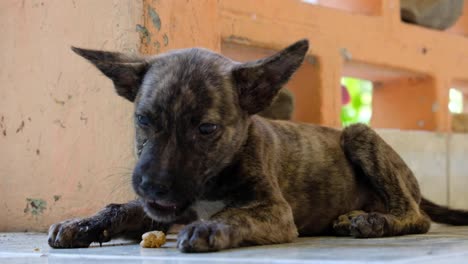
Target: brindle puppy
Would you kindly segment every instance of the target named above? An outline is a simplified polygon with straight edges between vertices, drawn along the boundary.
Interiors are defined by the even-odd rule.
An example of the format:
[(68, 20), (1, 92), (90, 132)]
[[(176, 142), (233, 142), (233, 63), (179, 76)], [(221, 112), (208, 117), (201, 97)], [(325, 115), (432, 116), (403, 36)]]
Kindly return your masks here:
[(190, 223), (179, 233), (177, 246), (183, 252), (199, 252), (214, 251), (242, 246), (291, 242), (299, 235), (304, 236), (331, 234), (368, 238), (428, 232), (431, 219), (448, 224), (468, 224), (468, 212), (451, 210), (434, 204), (422, 198), (417, 182), (411, 171), (395, 151), (371, 129), (364, 125), (349, 126), (342, 131), (315, 125), (265, 119), (256, 114), (268, 107), (281, 88), (301, 64), (308, 49), (308, 41), (301, 40), (271, 57), (247, 63), (238, 63), (216, 53), (198, 48), (179, 50), (152, 57), (134, 57), (118, 53), (73, 48), (75, 52), (87, 59), (113, 81), (117, 93), (135, 104), (136, 151), (139, 158), (133, 173), (133, 188), (141, 199), (127, 204), (111, 204), (90, 218), (68, 220), (51, 226), (49, 233), (49, 245), (56, 248), (87, 247), (92, 242), (104, 242), (118, 236), (137, 238), (144, 232), (156, 229), (165, 231), (175, 222)]

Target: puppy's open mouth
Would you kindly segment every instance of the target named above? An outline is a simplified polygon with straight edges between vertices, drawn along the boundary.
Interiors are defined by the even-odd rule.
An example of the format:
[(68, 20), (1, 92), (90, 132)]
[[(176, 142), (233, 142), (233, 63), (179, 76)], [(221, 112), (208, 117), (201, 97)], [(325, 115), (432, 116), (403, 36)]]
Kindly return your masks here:
[(183, 204), (172, 202), (161, 201), (151, 200), (147, 200), (143, 200), (146, 213), (151, 217), (156, 220), (163, 221), (173, 221), (177, 219), (181, 215), (185, 212), (189, 205), (184, 203)]
[(157, 201), (153, 200), (145, 200), (146, 205), (152, 209), (158, 211), (165, 212), (169, 213), (177, 211), (178, 206), (177, 205), (176, 203), (164, 202)]

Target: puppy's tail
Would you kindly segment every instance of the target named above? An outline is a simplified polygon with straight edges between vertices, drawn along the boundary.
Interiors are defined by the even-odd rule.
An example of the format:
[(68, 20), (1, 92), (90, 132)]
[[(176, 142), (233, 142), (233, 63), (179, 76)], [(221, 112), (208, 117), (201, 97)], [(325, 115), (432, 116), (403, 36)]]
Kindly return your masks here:
[(439, 223), (447, 224), (452, 225), (468, 225), (468, 211), (462, 210), (457, 210), (444, 206), (438, 205), (424, 198), (422, 198), (420, 205), (421, 209), (428, 214), (432, 221)]

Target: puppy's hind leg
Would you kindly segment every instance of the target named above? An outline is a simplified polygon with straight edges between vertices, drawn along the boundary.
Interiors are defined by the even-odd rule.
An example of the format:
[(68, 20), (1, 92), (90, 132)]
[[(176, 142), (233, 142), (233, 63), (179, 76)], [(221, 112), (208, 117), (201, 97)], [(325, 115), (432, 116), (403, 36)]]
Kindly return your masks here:
[[(430, 219), (419, 207), (421, 196), (417, 182), (412, 172), (398, 154), (374, 131), (365, 125), (360, 124), (347, 127), (343, 130), (341, 141), (342, 147), (347, 157), (355, 167), (359, 177), (363, 177), (368, 182), (380, 201), (370, 202), (367, 208), (380, 208), (379, 212), (370, 212), (356, 211), (340, 216), (334, 224), (335, 232), (340, 235), (351, 235), (357, 237), (374, 237), (391, 236), (427, 232), (430, 226)], [(376, 204), (383, 201), (383, 211), (381, 205)]]

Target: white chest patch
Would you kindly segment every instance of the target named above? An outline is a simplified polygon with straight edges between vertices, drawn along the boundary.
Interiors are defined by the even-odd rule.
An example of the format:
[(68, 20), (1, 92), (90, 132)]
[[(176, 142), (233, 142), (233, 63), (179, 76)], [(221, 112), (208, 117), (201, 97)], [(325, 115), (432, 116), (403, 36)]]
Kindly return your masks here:
[(193, 206), (192, 208), (196, 211), (199, 219), (202, 220), (206, 220), (210, 219), (213, 215), (217, 213), (226, 207), (226, 204), (222, 201), (212, 201), (200, 200), (202, 201), (197, 201)]

